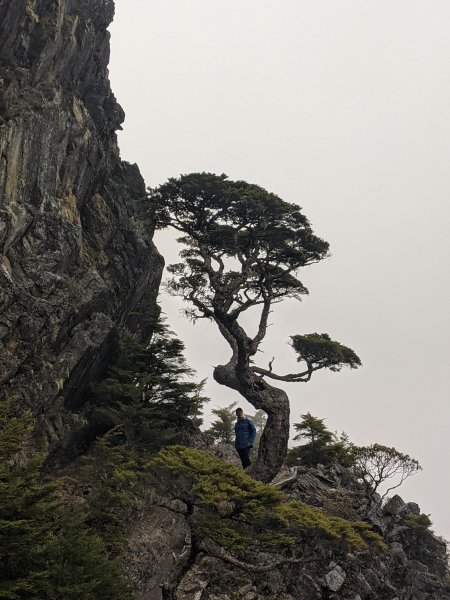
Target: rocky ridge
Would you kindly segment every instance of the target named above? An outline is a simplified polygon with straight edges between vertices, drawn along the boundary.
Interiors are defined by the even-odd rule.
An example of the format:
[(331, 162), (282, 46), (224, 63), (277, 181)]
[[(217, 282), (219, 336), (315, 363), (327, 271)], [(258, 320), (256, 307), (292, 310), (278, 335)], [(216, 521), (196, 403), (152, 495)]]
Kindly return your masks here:
[[(191, 505), (189, 483), (182, 480), (171, 482), (165, 481), (152, 487), (141, 506), (139, 516), (129, 528), (126, 562), (128, 576), (139, 600), (160, 600), (167, 598), (178, 600), (312, 600), (450, 600), (450, 584), (445, 541), (438, 537), (427, 527), (420, 526), (420, 509), (416, 503), (406, 503), (397, 495), (387, 501), (383, 507), (370, 508), (364, 488), (349, 470), (339, 466), (328, 468), (320, 466), (316, 468), (304, 468), (280, 474), (280, 483), (288, 498), (303, 501), (323, 509), (327, 514), (353, 520), (363, 520), (371, 524), (382, 536), (387, 548), (383, 551), (365, 550), (360, 552), (350, 551), (343, 545), (320, 542), (304, 545), (300, 539), (296, 552), (301, 557), (293, 562), (276, 554), (264, 554), (262, 563), (252, 564), (254, 557), (238, 560), (217, 546), (197, 537), (193, 526), (199, 507)], [(222, 446), (208, 450), (225, 458), (233, 455)], [(177, 493), (167, 494), (171, 488)]]
[(108, 78), (109, 42), (108, 26), (114, 15), (113, 0), (0, 0), (0, 397), (31, 408), (42, 424), (39, 430), (43, 448), (61, 444), (80, 423), (79, 412), (89, 386), (103, 370), (120, 331), (127, 329), (143, 339), (150, 334), (149, 324), (156, 310), (156, 300), (163, 262), (152, 242), (152, 224), (141, 212), (145, 186), (137, 167), (120, 160), (115, 131), (120, 128), (124, 114), (111, 91)]

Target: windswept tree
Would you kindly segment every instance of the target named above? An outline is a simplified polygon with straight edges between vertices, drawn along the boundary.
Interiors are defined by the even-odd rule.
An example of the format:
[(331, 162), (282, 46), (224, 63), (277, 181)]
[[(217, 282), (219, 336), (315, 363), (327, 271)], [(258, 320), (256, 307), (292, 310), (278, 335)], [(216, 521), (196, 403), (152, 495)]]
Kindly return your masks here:
[[(225, 175), (195, 173), (171, 179), (149, 194), (159, 227), (171, 226), (182, 234), (179, 240), (186, 247), (180, 254), (184, 262), (169, 266), (172, 278), (168, 286), (172, 294), (180, 296), (190, 304), (186, 314), (194, 320), (206, 318), (215, 322), (231, 349), (229, 363), (214, 367), (214, 377), (217, 382), (237, 391), (258, 410), (263, 409), (268, 416), (258, 453), (258, 458), (252, 466), (252, 476), (267, 482), (274, 477), (286, 456), (289, 434), (289, 400), (285, 391), (269, 384), (268, 379), (289, 382), (308, 382), (315, 371), (326, 368), (336, 372), (345, 366), (356, 369), (361, 363), (354, 351), (333, 340), (326, 334), (291, 335), (291, 344), (301, 365), (298, 373), (276, 374), (270, 364), (264, 368), (255, 364), (255, 357), (266, 335), (269, 316), (273, 305), (287, 298), (301, 299), (308, 291), (298, 277), (299, 269), (327, 258), (329, 244), (314, 234), (309, 222), (297, 205), (288, 203), (258, 186), (241, 181), (229, 181)], [(256, 333), (251, 336), (243, 327), (241, 317), (250, 310), (254, 313), (258, 310)]]
[(393, 447), (389, 447), (379, 444), (372, 444), (371, 446), (363, 447), (353, 446), (352, 451), (354, 463), (354, 469), (356, 473), (366, 485), (369, 499), (371, 503), (378, 501), (377, 495), (380, 487), (390, 480), (390, 485), (386, 483), (386, 489), (380, 499), (381, 502), (387, 496), (390, 491), (399, 487), (406, 479), (415, 474), (422, 469), (418, 461), (406, 454), (400, 452)]

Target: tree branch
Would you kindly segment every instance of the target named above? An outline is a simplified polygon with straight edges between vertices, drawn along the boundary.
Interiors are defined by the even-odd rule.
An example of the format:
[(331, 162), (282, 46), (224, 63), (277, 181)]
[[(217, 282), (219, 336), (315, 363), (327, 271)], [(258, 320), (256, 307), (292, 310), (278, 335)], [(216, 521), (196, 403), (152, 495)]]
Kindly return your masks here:
[(209, 538), (202, 540), (203, 549), (211, 555), (242, 570), (255, 573), (266, 573), (286, 564), (298, 564), (304, 562), (304, 558), (284, 558), (265, 565), (255, 565), (247, 562), (243, 562), (232, 555), (219, 545)]
[(308, 382), (311, 378), (312, 373), (317, 370), (324, 368), (324, 366), (310, 367), (308, 370), (301, 373), (296, 373), (283, 375), (279, 375), (274, 373), (270, 370), (263, 369), (255, 366), (256, 367), (250, 367), (252, 371), (264, 377), (268, 377), (272, 379), (289, 382)]
[(260, 344), (266, 335), (268, 322), (268, 318), (270, 313), (271, 303), (271, 298), (264, 293), (264, 303), (258, 327), (258, 331), (256, 335), (252, 340), (250, 350), (250, 356), (253, 356), (257, 351)]

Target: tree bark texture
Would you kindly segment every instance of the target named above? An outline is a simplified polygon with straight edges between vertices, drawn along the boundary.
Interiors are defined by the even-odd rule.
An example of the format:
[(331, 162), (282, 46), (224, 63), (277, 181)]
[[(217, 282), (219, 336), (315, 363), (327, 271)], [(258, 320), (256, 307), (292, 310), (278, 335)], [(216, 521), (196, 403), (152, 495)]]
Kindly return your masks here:
[(289, 420), (290, 410), (288, 397), (284, 390), (271, 386), (244, 366), (240, 366), (237, 361), (232, 358), (228, 364), (215, 367), (214, 372), (214, 379), (219, 383), (237, 391), (251, 404), (258, 410), (262, 409), (267, 413), (268, 417), (260, 442), (257, 460), (251, 466), (247, 472), (254, 478), (262, 481), (269, 482), (275, 477), (282, 465), (286, 454), (289, 436)]

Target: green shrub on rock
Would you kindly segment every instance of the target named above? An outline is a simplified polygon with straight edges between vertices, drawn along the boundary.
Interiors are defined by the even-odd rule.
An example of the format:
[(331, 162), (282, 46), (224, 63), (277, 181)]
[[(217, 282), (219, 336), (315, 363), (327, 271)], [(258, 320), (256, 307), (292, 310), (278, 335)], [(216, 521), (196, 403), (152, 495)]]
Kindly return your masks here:
[(0, 410), (0, 598), (7, 600), (52, 600), (56, 599), (73, 600), (126, 600), (129, 596), (126, 586), (121, 580), (119, 565), (109, 556), (102, 538), (86, 526), (83, 511), (78, 507), (63, 502), (61, 481), (45, 482), (42, 472), (43, 456), (27, 460), (17, 456), (32, 429), (32, 415), (26, 414), (21, 417), (9, 416), (7, 406)]
[(353, 550), (363, 550), (372, 542), (380, 548), (384, 547), (382, 540), (366, 523), (349, 521), (341, 518), (328, 516), (321, 510), (299, 501), (288, 500), (278, 487), (252, 479), (244, 471), (201, 450), (179, 446), (171, 446), (160, 451), (147, 465), (156, 476), (164, 473), (164, 479), (172, 479), (177, 496), (201, 510), (194, 512), (194, 520), (198, 533), (211, 539), (221, 546), (239, 555), (249, 551), (273, 551), (281, 552), (307, 540), (322, 539), (343, 543)]
[(422, 513), (418, 515), (414, 514), (407, 515), (406, 521), (410, 526), (420, 530), (426, 530), (430, 528), (432, 524), (432, 522), (427, 514)]

